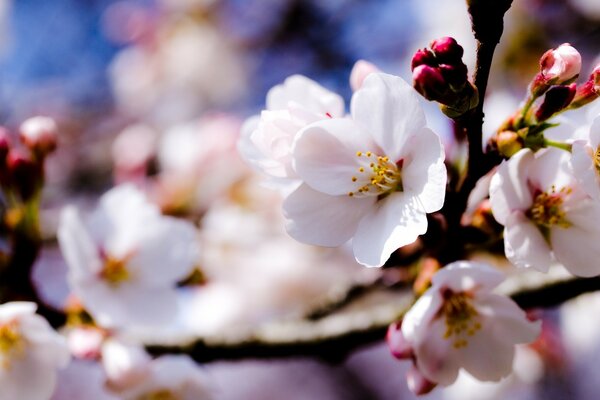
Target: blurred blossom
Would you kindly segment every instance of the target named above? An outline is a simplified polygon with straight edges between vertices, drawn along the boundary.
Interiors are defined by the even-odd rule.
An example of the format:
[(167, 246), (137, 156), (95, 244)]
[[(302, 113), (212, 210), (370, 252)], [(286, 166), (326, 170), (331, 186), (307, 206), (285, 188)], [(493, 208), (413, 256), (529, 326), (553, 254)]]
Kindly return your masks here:
[(231, 47), (211, 25), (183, 17), (162, 19), (156, 31), (154, 40), (149, 43), (140, 43), (124, 50), (116, 56), (111, 66), (110, 73), (117, 102), (126, 112), (134, 116), (145, 118), (162, 126), (189, 119), (198, 115), (207, 108), (229, 104), (244, 93), (244, 72), (241, 64)]
[(111, 190), (101, 197), (99, 205), (89, 217), (83, 220), (73, 206), (66, 207), (62, 212), (58, 235), (60, 246), (69, 267), (69, 279), (72, 289), (98, 324), (105, 327), (144, 326), (156, 326), (173, 321), (177, 306), (175, 289), (176, 283), (189, 275), (196, 263), (198, 254), (195, 227), (190, 223), (161, 215), (158, 207), (148, 202), (143, 194), (130, 185), (122, 185)]
[(137, 182), (144, 179), (147, 172), (148, 164), (156, 152), (158, 135), (153, 129), (146, 125), (142, 124), (135, 124), (127, 127), (120, 133), (114, 141), (112, 147), (112, 153), (114, 168), (115, 181), (118, 183), (129, 181)]
[(119, 400), (122, 398), (109, 392), (106, 386), (106, 377), (101, 365), (95, 361), (83, 360), (72, 360), (70, 364), (63, 370), (59, 372), (57, 387), (50, 400), (72, 400), (76, 399), (97, 400)]
[(29, 302), (11, 302), (0, 305), (0, 384), (2, 388), (0, 395), (0, 400), (13, 400), (17, 399), (42, 400), (48, 399), (55, 388), (58, 370), (66, 367), (69, 362), (69, 354), (64, 338), (52, 329), (46, 320), (35, 313), (37, 304)]
[(595, 20), (600, 20), (600, 3), (596, 0), (569, 0), (569, 3), (583, 15), (587, 18)]

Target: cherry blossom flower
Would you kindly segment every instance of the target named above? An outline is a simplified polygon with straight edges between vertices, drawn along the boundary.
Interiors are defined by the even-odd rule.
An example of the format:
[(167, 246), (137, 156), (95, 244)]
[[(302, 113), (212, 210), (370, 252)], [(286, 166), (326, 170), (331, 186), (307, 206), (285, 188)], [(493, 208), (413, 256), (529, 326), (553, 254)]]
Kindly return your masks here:
[(532, 342), (540, 332), (541, 323), (528, 321), (524, 312), (510, 298), (491, 292), (503, 279), (503, 274), (485, 264), (466, 261), (459, 261), (450, 264), (436, 273), (432, 279), (432, 286), (417, 301), (404, 317), (400, 328), (388, 333), (388, 341), (393, 351), (401, 358), (413, 358), (414, 368), (408, 373), (413, 386), (417, 380), (447, 386), (456, 380), (461, 368), (477, 379), (484, 381), (497, 381), (511, 373), (515, 351), (515, 344)]
[(574, 173), (581, 185), (583, 190), (595, 200), (600, 202), (600, 116), (595, 118), (589, 131), (589, 137), (587, 141), (579, 140), (574, 142), (572, 148), (572, 157), (571, 162)]
[(380, 72), (379, 68), (375, 65), (365, 60), (358, 60), (354, 65), (350, 75), (350, 85), (353, 91), (355, 91), (359, 89), (367, 76), (372, 73), (376, 72)]
[(581, 67), (581, 56), (577, 50), (568, 44), (566, 42), (555, 49), (548, 50), (540, 59), (540, 72), (547, 84), (561, 84), (569, 81), (575, 78), (579, 75)]
[(24, 144), (40, 155), (44, 155), (51, 152), (56, 148), (58, 136), (58, 129), (56, 123), (52, 118), (43, 116), (37, 116), (28, 119), (21, 124), (20, 129), (20, 138)]
[(243, 126), (238, 148), (243, 157), (254, 167), (261, 172), (277, 180), (287, 183), (287, 179), (293, 179), (297, 177), (292, 167), (291, 148), (294, 139), (300, 130), (312, 122), (337, 117), (344, 116), (344, 102), (340, 96), (322, 87), (315, 82), (301, 75), (293, 75), (285, 80), (283, 84), (274, 87), (267, 93), (266, 108), (259, 116), (249, 119)]
[(61, 249), (69, 267), (69, 278), (72, 288), (87, 310), (102, 327), (118, 327), (129, 325), (149, 326), (167, 323), (174, 316), (176, 307), (176, 283), (193, 271), (198, 253), (195, 228), (190, 223), (161, 215), (158, 207), (148, 202), (142, 193), (131, 185), (120, 185), (103, 195), (95, 212), (84, 222), (74, 207), (66, 207), (62, 212), (58, 235)]
[(336, 118), (319, 121), (308, 126), (297, 135), (293, 148), (294, 168), (303, 183), (285, 199), (284, 206), (288, 233), (301, 242), (323, 246), (338, 246), (353, 238), (353, 252), (358, 262), (367, 266), (382, 266), (395, 249), (413, 242), (428, 229), (426, 214), (442, 208), (445, 194), (446, 174), (443, 149), (439, 137), (428, 128), (415, 91), (402, 78), (380, 73), (372, 73), (365, 80), (361, 88), (353, 96), (351, 107), (352, 118)]
[(2, 388), (0, 392), (0, 400), (26, 399), (31, 400), (45, 400), (49, 398), (54, 390), (56, 383), (58, 370), (67, 366), (70, 357), (65, 339), (54, 331), (45, 319), (35, 314), (36, 304), (28, 302), (13, 302), (0, 305), (0, 384)]
[(600, 227), (597, 223), (600, 218), (600, 204), (586, 195), (570, 170), (568, 152), (552, 148), (535, 155), (528, 149), (521, 150), (510, 159), (499, 166), (490, 186), (490, 200), (493, 215), (498, 222), (505, 226), (504, 235), (505, 252), (509, 261), (520, 267), (532, 267), (546, 273), (555, 260), (564, 265), (566, 269), (574, 275), (588, 277), (600, 274), (600, 269), (595, 261), (600, 257), (600, 249), (597, 245), (600, 234)]

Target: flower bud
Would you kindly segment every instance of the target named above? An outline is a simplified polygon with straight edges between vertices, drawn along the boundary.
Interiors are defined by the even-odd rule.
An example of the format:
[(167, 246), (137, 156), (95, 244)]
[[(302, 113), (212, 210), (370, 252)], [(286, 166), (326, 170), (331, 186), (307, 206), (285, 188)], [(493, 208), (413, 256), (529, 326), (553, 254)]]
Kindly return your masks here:
[(438, 65), (434, 55), (430, 50), (426, 49), (419, 49), (414, 55), (411, 62), (411, 71), (414, 71), (415, 68), (421, 65), (426, 65), (434, 67)]
[(20, 131), (20, 140), (37, 155), (42, 156), (46, 155), (54, 150), (57, 144), (57, 126), (54, 120), (48, 117), (41, 116), (37, 116), (28, 119), (21, 124)]
[(405, 338), (401, 330), (401, 321), (392, 323), (388, 328), (386, 336), (386, 340), (389, 348), (392, 355), (398, 359), (408, 359), (413, 356), (413, 352), (412, 348), (409, 343)]
[(443, 64), (439, 65), (438, 69), (446, 81), (451, 86), (454, 91), (460, 91), (464, 87), (467, 82), (468, 78), (467, 73), (468, 73), (466, 65), (462, 63), (454, 64), (455, 65)]
[(552, 86), (546, 93), (543, 101), (536, 111), (535, 114), (537, 121), (544, 121), (551, 117), (551, 116), (567, 107), (573, 99), (576, 93), (576, 84), (572, 83), (571, 85), (566, 85)]
[(458, 44), (454, 38), (450, 37), (442, 37), (444, 38), (437, 39), (431, 42), (430, 46), (435, 56), (439, 63), (446, 63), (451, 64), (458, 63), (462, 63), (462, 58), (464, 51), (462, 47)]
[(364, 80), (370, 73), (377, 72), (381, 71), (375, 65), (367, 61), (363, 60), (358, 60), (355, 64), (351, 72), (350, 77), (350, 85), (353, 91), (357, 91), (361, 87)]
[(583, 84), (578, 87), (574, 97), (569, 106), (569, 109), (573, 109), (578, 108), (591, 102), (597, 99), (600, 95), (600, 64), (593, 71), (588, 80)]
[(567, 83), (575, 78), (579, 75), (581, 67), (581, 56), (577, 50), (568, 44), (566, 43), (553, 50), (549, 50), (540, 58), (540, 66), (541, 74), (544, 78), (545, 82), (550, 85)]
[(6, 159), (7, 154), (9, 153), (10, 147), (9, 133), (7, 129), (2, 127), (0, 127), (0, 164), (3, 164)]
[(406, 375), (408, 388), (416, 395), (422, 395), (430, 392), (438, 385), (435, 383), (430, 381), (413, 365), (409, 370)]
[(449, 88), (448, 84), (440, 72), (435, 68), (425, 65), (420, 65), (415, 68), (413, 72), (413, 85), (418, 92), (424, 97), (429, 100), (441, 100), (447, 93)]

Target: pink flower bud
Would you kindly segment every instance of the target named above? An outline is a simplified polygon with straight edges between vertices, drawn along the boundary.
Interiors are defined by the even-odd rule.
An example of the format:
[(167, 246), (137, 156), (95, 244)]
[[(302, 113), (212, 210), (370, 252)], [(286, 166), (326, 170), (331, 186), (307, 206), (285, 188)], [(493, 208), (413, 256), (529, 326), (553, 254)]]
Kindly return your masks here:
[(37, 116), (28, 119), (21, 124), (20, 131), (20, 140), (35, 153), (42, 156), (51, 152), (56, 148), (57, 142), (57, 126), (54, 120), (48, 117), (41, 116)]
[(576, 93), (576, 84), (567, 85), (552, 86), (546, 93), (543, 101), (535, 113), (536, 118), (538, 121), (542, 121), (546, 120), (556, 113), (567, 107), (573, 99)]
[(396, 322), (389, 325), (386, 336), (386, 340), (388, 344), (390, 350), (393, 356), (399, 359), (407, 359), (412, 357), (413, 353), (412, 348), (409, 343), (404, 337), (401, 331), (401, 322)]
[(41, 179), (42, 173), (39, 165), (24, 154), (17, 150), (12, 149), (9, 153), (6, 162), (10, 176), (11, 183), (17, 191), (23, 201), (28, 201), (34, 194)]
[(581, 67), (581, 57), (578, 51), (570, 45), (565, 43), (553, 50), (548, 50), (540, 59), (541, 74), (547, 84), (562, 84), (570, 81), (579, 75)]
[(430, 381), (413, 365), (406, 375), (408, 388), (416, 395), (422, 395), (430, 392), (438, 385), (435, 383)]
[(448, 84), (451, 85), (453, 90), (458, 91), (464, 87), (467, 82), (468, 78), (468, 71), (466, 65), (461, 62), (451, 65), (447, 64), (443, 64), (439, 65), (438, 69)]
[(375, 72), (380, 72), (379, 68), (373, 64), (367, 61), (363, 60), (358, 60), (355, 64), (351, 72), (350, 77), (350, 85), (353, 91), (357, 91), (361, 87), (364, 80), (369, 74)]
[(574, 98), (569, 105), (569, 109), (575, 109), (583, 106), (597, 99), (600, 95), (600, 64), (593, 71), (588, 80), (577, 88)]
[(430, 46), (435, 56), (439, 63), (448, 63), (446, 64), (462, 63), (462, 58), (464, 51), (462, 47), (458, 44), (454, 38), (450, 37), (444, 37), (433, 41)]
[(9, 132), (6, 128), (0, 127), (0, 163), (4, 163), (5, 160), (10, 148)]
[(411, 71), (414, 71), (415, 68), (421, 65), (427, 65), (433, 67), (437, 66), (437, 62), (434, 55), (430, 50), (426, 49), (419, 49), (414, 55), (411, 62)]
[(420, 65), (415, 68), (413, 72), (413, 85), (418, 92), (424, 97), (429, 100), (438, 100), (447, 93), (449, 89), (448, 84), (438, 69), (425, 65)]

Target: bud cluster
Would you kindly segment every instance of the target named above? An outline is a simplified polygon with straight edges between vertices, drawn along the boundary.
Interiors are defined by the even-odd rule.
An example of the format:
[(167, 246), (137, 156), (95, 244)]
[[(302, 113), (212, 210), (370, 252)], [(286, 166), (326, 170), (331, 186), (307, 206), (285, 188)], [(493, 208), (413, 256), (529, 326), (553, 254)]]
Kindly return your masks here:
[(413, 73), (413, 86), (426, 99), (439, 102), (444, 113), (451, 118), (458, 118), (478, 105), (478, 96), (477, 89), (468, 80), (468, 73), (466, 65), (462, 62), (463, 49), (452, 37), (443, 37), (432, 42), (429, 49), (420, 49), (414, 55), (411, 64), (411, 69)]
[(545, 139), (543, 131), (555, 125), (546, 122), (552, 117), (562, 112), (578, 108), (587, 104), (598, 98), (600, 94), (600, 65), (595, 68), (586, 82), (578, 86), (574, 81), (578, 78), (581, 68), (581, 57), (578, 50), (566, 43), (544, 53), (540, 60), (540, 71), (533, 79), (530, 85), (527, 97), (520, 107), (500, 128), (497, 133), (492, 139), (491, 146), (497, 149), (503, 156), (510, 157), (525, 146), (534, 150), (547, 146), (549, 142)]

